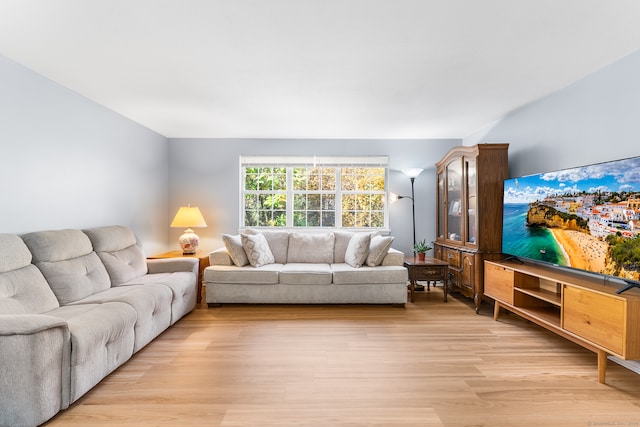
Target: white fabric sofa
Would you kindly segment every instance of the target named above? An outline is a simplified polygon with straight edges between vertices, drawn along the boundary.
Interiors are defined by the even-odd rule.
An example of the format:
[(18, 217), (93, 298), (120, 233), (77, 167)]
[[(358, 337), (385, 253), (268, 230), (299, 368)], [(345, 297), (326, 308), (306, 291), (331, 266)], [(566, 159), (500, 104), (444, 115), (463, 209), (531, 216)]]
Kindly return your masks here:
[(74, 402), (168, 327), (195, 307), (198, 261), (192, 258), (145, 260), (142, 249), (133, 232), (126, 227), (110, 226), (83, 230), (65, 230), (43, 231), (22, 235), (0, 234), (0, 426), (35, 426), (41, 424)]
[(403, 266), (404, 254), (390, 247), (393, 238), (379, 236), (369, 233), (356, 233), (341, 231), (303, 234), (294, 232), (246, 230), (243, 234), (233, 236), (223, 235), (225, 246), (210, 253), (210, 266), (205, 269), (206, 302), (210, 307), (228, 303), (287, 304), (391, 304), (404, 306), (407, 300), (407, 269)]

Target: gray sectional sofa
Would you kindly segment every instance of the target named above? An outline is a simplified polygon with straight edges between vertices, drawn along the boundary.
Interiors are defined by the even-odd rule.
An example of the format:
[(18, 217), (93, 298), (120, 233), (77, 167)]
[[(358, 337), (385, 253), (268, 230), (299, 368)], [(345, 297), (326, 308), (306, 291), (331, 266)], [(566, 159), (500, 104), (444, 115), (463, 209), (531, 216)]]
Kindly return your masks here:
[(35, 426), (43, 423), (74, 402), (162, 332), (195, 307), (198, 260), (191, 258), (146, 260), (140, 244), (131, 230), (120, 225), (82, 230), (64, 230), (42, 231), (22, 235), (0, 234), (0, 426)]
[(403, 306), (407, 300), (407, 269), (403, 266), (404, 254), (390, 247), (393, 238), (369, 233), (356, 233), (337, 230), (310, 234), (282, 231), (245, 230), (241, 235), (223, 235), (224, 246), (210, 253), (210, 266), (205, 269), (206, 302), (210, 307), (228, 303), (313, 304), (391, 304)]

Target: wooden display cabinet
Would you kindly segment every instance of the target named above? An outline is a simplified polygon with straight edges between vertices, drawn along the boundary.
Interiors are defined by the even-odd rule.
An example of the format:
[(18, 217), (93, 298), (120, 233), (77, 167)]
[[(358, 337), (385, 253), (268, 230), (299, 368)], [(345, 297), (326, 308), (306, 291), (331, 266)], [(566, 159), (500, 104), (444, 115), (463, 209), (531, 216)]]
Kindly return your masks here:
[(623, 285), (613, 284), (595, 276), (582, 275), (559, 269), (533, 264), (522, 264), (511, 261), (497, 263), (486, 261), (485, 266), (484, 294), (495, 300), (494, 319), (498, 320), (499, 312), (501, 307), (519, 315), (598, 354), (598, 378), (601, 383), (605, 382), (607, 356), (612, 355), (622, 359), (640, 359), (640, 290), (633, 289), (621, 294), (614, 293)]
[(502, 228), (503, 182), (508, 176), (508, 144), (480, 144), (475, 146), (464, 146), (453, 148), (437, 164), (437, 231), (434, 246), (434, 257), (449, 263), (449, 289), (474, 299), (476, 312), (478, 312), (483, 295), (484, 260), (501, 260)]

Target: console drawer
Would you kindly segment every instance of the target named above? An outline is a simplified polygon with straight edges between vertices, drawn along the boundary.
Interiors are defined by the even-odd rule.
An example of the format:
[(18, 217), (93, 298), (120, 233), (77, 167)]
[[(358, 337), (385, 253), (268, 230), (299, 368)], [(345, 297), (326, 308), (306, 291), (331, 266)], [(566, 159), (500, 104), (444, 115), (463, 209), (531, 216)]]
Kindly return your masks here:
[(563, 292), (563, 321), (562, 325), (564, 329), (620, 355), (624, 354), (625, 304), (623, 300), (612, 296), (597, 293), (565, 285)]

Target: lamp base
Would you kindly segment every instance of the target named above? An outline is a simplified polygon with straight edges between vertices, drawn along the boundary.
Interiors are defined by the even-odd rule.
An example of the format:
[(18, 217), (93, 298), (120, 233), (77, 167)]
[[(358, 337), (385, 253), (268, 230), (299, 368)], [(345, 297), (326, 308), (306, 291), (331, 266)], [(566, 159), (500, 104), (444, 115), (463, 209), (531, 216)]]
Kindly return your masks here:
[(199, 245), (199, 236), (193, 232), (193, 230), (189, 228), (179, 238), (179, 244), (183, 252), (183, 255), (190, 255), (195, 254)]

